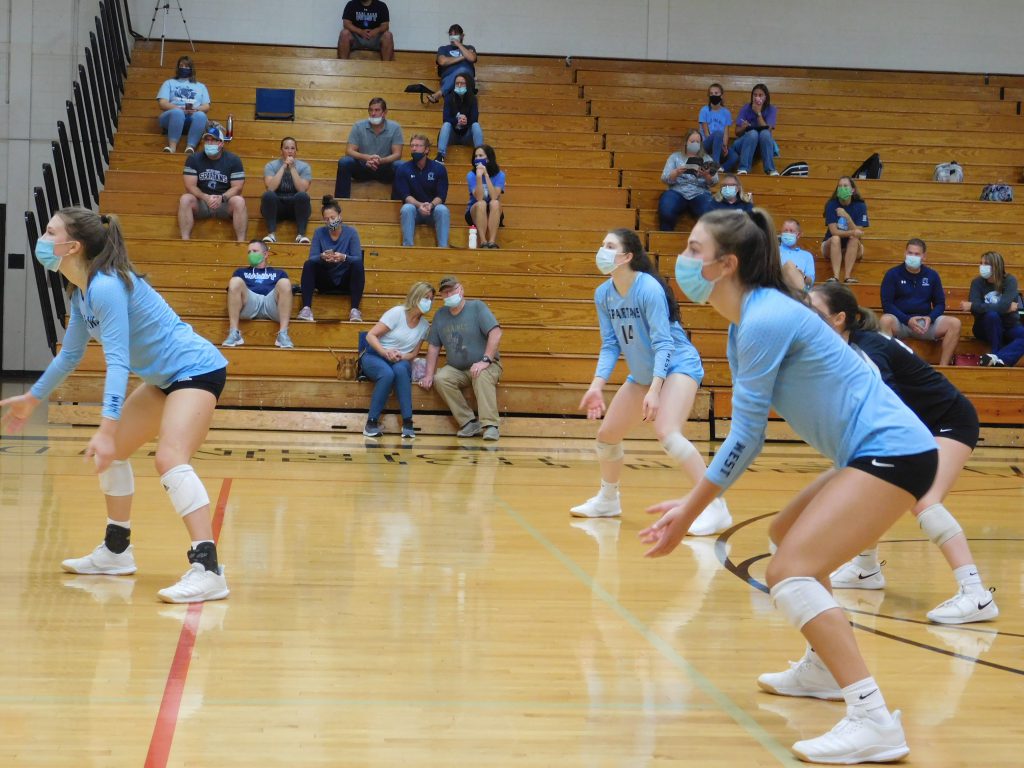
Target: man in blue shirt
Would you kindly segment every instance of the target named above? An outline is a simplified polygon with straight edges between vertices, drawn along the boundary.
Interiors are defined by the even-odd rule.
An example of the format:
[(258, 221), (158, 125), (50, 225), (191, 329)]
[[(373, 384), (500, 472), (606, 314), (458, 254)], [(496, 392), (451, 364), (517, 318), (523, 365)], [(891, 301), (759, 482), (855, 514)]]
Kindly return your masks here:
[(814, 257), (811, 253), (798, 247), (798, 242), (801, 235), (801, 228), (799, 222), (794, 219), (785, 219), (780, 232), (780, 258), (782, 265), (784, 280), (796, 291), (807, 291), (813, 286), (815, 279)]
[(449, 210), (444, 204), (448, 190), (448, 177), (445, 165), (428, 158), (430, 139), (418, 133), (411, 138), (410, 145), (412, 160), (402, 164), (395, 170), (394, 197), (402, 202), (401, 215), (402, 246), (413, 247), (416, 224), (434, 222), (438, 247), (448, 247), (450, 216)]
[(939, 275), (935, 270), (923, 265), (926, 254), (926, 243), (918, 237), (908, 241), (905, 251), (904, 263), (888, 270), (883, 279), (880, 290), (883, 313), (880, 322), (882, 331), (891, 336), (902, 339), (907, 337), (941, 342), (940, 365), (949, 365), (959, 339), (962, 325), (959, 318), (945, 315), (945, 296)]
[(269, 252), (267, 242), (253, 239), (247, 245), (248, 266), (236, 269), (231, 278), (227, 290), (227, 302), (229, 318), (229, 333), (222, 346), (232, 347), (244, 345), (244, 340), (239, 328), (239, 320), (264, 319), (279, 322), (279, 330), (275, 342), (276, 347), (287, 349), (295, 348), (288, 334), (289, 319), (292, 303), (292, 287), (286, 271), (268, 266)]

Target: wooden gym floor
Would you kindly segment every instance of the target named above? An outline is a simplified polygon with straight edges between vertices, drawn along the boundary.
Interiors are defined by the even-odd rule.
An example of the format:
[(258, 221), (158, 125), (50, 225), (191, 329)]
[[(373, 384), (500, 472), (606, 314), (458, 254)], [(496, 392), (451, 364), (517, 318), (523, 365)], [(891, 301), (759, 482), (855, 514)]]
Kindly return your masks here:
[[(736, 525), (718, 539), (687, 540), (671, 558), (646, 562), (635, 534), (645, 524), (644, 507), (688, 488), (651, 440), (629, 443), (622, 521), (573, 521), (566, 510), (594, 493), (598, 475), (589, 440), (502, 439), (498, 445), (427, 436), (404, 448), (393, 435), (373, 446), (352, 435), (214, 431), (194, 463), (216, 504), (221, 554), (233, 595), (226, 601), (191, 607), (163, 605), (155, 595), (184, 572), (187, 538), (162, 491), (145, 448), (133, 460), (137, 481), (134, 539), (139, 572), (131, 577), (90, 577), (61, 573), (60, 560), (87, 553), (103, 536), (103, 498), (80, 455), (92, 430), (45, 425), (45, 417), (25, 434), (0, 438), (0, 492), (4, 511), (0, 544), (0, 618), (6, 651), (0, 659), (0, 766), (246, 766), (761, 766), (797, 764), (787, 749), (793, 741), (826, 731), (842, 714), (842, 704), (777, 697), (757, 691), (755, 677), (802, 655), (803, 641), (771, 608), (763, 587), (768, 517), (826, 464), (804, 445), (773, 443), (727, 497)], [(952, 575), (908, 514), (883, 542), (887, 591), (836, 593), (857, 628), (857, 637), (890, 705), (903, 710), (913, 764), (931, 767), (1020, 765), (1024, 679), (1023, 452), (1015, 449), (979, 449), (949, 500), (1003, 613), (995, 623), (954, 628), (929, 625), (924, 612), (955, 592)]]

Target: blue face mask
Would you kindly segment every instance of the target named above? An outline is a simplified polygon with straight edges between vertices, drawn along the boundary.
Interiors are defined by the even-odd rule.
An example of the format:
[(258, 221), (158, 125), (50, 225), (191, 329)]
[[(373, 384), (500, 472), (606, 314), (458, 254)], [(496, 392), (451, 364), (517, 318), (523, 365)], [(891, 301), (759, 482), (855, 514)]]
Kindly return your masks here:
[(417, 163), (421, 161), (427, 154), (423, 152), (415, 152), (414, 150), (411, 154), (412, 161)]
[(456, 86), (453, 90), (456, 95), (462, 96), (466, 95), (467, 91), (467, 87), (461, 86)]
[(475, 166), (482, 166), (480, 165), (486, 166), (489, 161), (485, 158), (474, 158), (473, 162)]
[(444, 306), (451, 309), (457, 307), (462, 300), (462, 296), (457, 292), (450, 295), (443, 300)]
[(918, 255), (917, 254), (905, 254), (905, 265), (909, 268), (915, 270), (920, 269), (922, 262), (922, 257)]
[[(36, 244), (34, 254), (38, 262), (46, 269), (54, 272), (58, 272), (63, 257), (54, 253), (54, 246), (59, 243), (52, 241), (39, 239)], [(64, 244), (71, 241), (67, 241), (59, 244)]]
[(209, 157), (214, 157), (220, 153), (221, 149), (218, 144), (212, 144), (206, 143), (203, 147), (205, 155)]
[(432, 300), (429, 298), (424, 297), (418, 301), (418, 308), (421, 313), (425, 314), (431, 310), (432, 306)]
[(675, 269), (675, 278), (681, 290), (693, 303), (706, 304), (718, 279), (708, 281), (702, 274), (704, 266), (704, 260), (682, 254), (677, 259)]
[(721, 189), (721, 193), (723, 198), (731, 200), (736, 198), (737, 192), (737, 187), (734, 185), (723, 185)]
[(789, 248), (793, 248), (797, 242), (797, 234), (790, 232), (784, 232), (780, 234), (780, 239), (783, 245)]

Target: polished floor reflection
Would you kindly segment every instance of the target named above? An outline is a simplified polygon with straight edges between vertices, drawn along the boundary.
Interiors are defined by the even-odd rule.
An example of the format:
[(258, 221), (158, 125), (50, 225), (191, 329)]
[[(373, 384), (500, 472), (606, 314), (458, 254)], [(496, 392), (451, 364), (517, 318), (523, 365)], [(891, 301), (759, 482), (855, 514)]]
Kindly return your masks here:
[[(143, 449), (134, 459), (137, 487), (133, 541), (140, 570), (132, 577), (90, 577), (61, 573), (60, 559), (84, 554), (102, 539), (103, 500), (81, 456), (90, 430), (39, 426), (27, 435), (0, 439), (0, 494), (4, 512), (0, 542), (0, 618), (7, 652), (0, 659), (0, 766), (660, 766), (751, 766), (793, 764), (788, 745), (828, 729), (841, 715), (841, 704), (776, 697), (757, 691), (755, 677), (801, 656), (803, 642), (772, 608), (762, 589), (769, 516), (826, 464), (805, 446), (772, 444), (728, 497), (736, 527), (717, 539), (688, 540), (670, 559), (645, 561), (635, 534), (645, 523), (644, 507), (687, 488), (652, 441), (629, 444), (622, 520), (573, 521), (567, 509), (594, 493), (596, 467), (588, 441), (504, 439), (497, 445), (427, 436), (404, 448), (394, 437), (369, 445), (354, 436), (214, 431), (194, 465), (224, 513), (219, 547), (232, 592), (229, 600), (193, 608), (160, 604), (155, 593), (182, 573), (189, 542)], [(947, 504), (965, 526), (987, 583), (996, 587), (1002, 616), (992, 624), (951, 627), (928, 625), (924, 613), (956, 590), (951, 573), (908, 515), (885, 538), (887, 590), (838, 593), (889, 703), (903, 710), (913, 765), (1019, 765), (1024, 664), (1022, 451), (990, 449), (978, 452)]]

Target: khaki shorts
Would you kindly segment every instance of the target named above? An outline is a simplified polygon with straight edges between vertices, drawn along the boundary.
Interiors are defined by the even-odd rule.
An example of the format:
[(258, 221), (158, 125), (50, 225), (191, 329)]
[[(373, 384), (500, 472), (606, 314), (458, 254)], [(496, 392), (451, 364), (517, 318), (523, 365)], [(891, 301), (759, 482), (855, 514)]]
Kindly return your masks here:
[(232, 216), (228, 200), (222, 200), (221, 205), (215, 210), (211, 210), (205, 200), (196, 198), (197, 206), (196, 218), (199, 219), (218, 218), (216, 219), (230, 220)]
[(250, 320), (255, 319), (265, 319), (279, 322), (279, 314), (276, 289), (265, 295), (258, 294), (247, 289), (245, 301), (240, 313), (240, 319)]
[(936, 338), (936, 321), (933, 321), (926, 332), (922, 334), (916, 327), (912, 327), (902, 323), (899, 324), (895, 333), (896, 337), (900, 339), (910, 338), (934, 341)]

